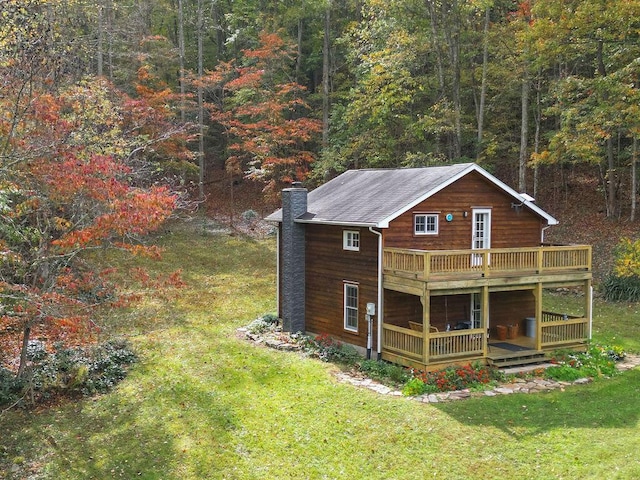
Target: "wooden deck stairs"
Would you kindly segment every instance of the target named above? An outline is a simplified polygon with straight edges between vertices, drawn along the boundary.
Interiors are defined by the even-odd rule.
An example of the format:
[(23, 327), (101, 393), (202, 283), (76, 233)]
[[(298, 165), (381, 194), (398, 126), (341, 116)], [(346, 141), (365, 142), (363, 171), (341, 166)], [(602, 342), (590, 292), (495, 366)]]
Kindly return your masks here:
[(522, 351), (503, 353), (488, 353), (487, 358), (489, 365), (499, 368), (539, 364), (545, 363), (549, 360), (545, 357), (545, 353), (537, 350), (520, 350)]

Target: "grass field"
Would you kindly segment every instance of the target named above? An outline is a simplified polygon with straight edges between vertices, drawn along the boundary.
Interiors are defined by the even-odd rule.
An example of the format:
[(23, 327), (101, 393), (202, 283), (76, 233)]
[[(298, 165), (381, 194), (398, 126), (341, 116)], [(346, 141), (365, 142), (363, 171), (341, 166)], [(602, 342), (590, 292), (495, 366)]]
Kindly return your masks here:
[[(336, 382), (330, 364), (249, 344), (236, 335), (237, 328), (274, 309), (275, 253), (273, 239), (257, 241), (237, 236), (207, 234), (200, 229), (176, 225), (157, 240), (167, 248), (163, 263), (147, 265), (162, 274), (182, 267), (186, 288), (160, 293), (147, 292), (137, 307), (104, 320), (108, 331), (128, 335), (142, 357), (127, 379), (110, 394), (33, 412), (9, 411), (0, 416), (0, 478), (5, 479), (235, 479), (635, 479), (640, 478), (640, 370), (636, 369), (612, 379), (543, 394), (517, 394), (437, 404), (420, 404), (408, 398), (387, 397)], [(597, 306), (593, 329), (598, 339), (640, 352), (637, 305)], [(563, 296), (552, 299), (569, 312), (575, 299)]]

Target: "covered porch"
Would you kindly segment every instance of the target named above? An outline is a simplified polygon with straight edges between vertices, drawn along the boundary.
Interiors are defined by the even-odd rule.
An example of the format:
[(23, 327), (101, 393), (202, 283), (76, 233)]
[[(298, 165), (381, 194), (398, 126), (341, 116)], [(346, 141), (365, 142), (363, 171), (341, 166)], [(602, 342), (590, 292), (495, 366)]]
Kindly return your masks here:
[(533, 338), (523, 335), (519, 335), (502, 339), (490, 337), (485, 328), (452, 330), (442, 332), (433, 330), (429, 331), (417, 328), (406, 328), (390, 324), (383, 324), (383, 358), (403, 365), (424, 369), (430, 366), (479, 360), (487, 363), (504, 364), (519, 360), (523, 363), (529, 363), (527, 358), (543, 358), (545, 353), (561, 348), (582, 348), (588, 338), (589, 321), (586, 317), (568, 316), (560, 313), (543, 312), (542, 321), (535, 323), (540, 332)]
[[(476, 361), (504, 365), (541, 361), (547, 353), (560, 348), (583, 349), (590, 336), (591, 294), (590, 248), (581, 246), (525, 249), (507, 249), (483, 251), (479, 258), (477, 251), (434, 252), (394, 249), (385, 250), (383, 283), (385, 291), (385, 314), (382, 329), (382, 359), (420, 369), (438, 368), (448, 364)], [(581, 289), (585, 299), (583, 311), (571, 314), (546, 310), (543, 305), (543, 289), (559, 287)]]

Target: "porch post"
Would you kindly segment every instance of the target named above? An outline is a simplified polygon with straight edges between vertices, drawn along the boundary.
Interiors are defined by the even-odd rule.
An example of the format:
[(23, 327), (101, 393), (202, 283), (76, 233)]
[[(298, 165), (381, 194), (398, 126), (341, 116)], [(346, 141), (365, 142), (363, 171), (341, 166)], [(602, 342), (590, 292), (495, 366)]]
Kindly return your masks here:
[(429, 362), (430, 338), (430, 291), (424, 285), (421, 299), (423, 308), (423, 362), (426, 366)]
[(591, 279), (585, 280), (585, 292), (584, 296), (585, 300), (585, 317), (588, 323), (587, 332), (587, 339), (590, 341), (592, 338), (592, 314), (593, 316), (592, 307), (592, 283)]
[(489, 287), (486, 285), (482, 287), (481, 300), (481, 325), (483, 325), (485, 330), (483, 346), (483, 356), (486, 357), (488, 352), (488, 330), (489, 308)]
[(536, 330), (536, 350), (542, 350), (542, 283), (537, 283), (535, 290), (534, 288), (535, 308)]

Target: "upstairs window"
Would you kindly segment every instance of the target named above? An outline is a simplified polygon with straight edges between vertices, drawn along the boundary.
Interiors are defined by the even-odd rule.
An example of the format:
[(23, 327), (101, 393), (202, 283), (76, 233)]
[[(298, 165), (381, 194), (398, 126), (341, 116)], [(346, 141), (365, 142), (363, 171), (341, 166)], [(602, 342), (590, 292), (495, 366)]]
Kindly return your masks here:
[(438, 235), (438, 214), (414, 214), (414, 235)]
[(360, 250), (360, 234), (358, 231), (344, 230), (343, 233), (343, 250), (358, 251)]

